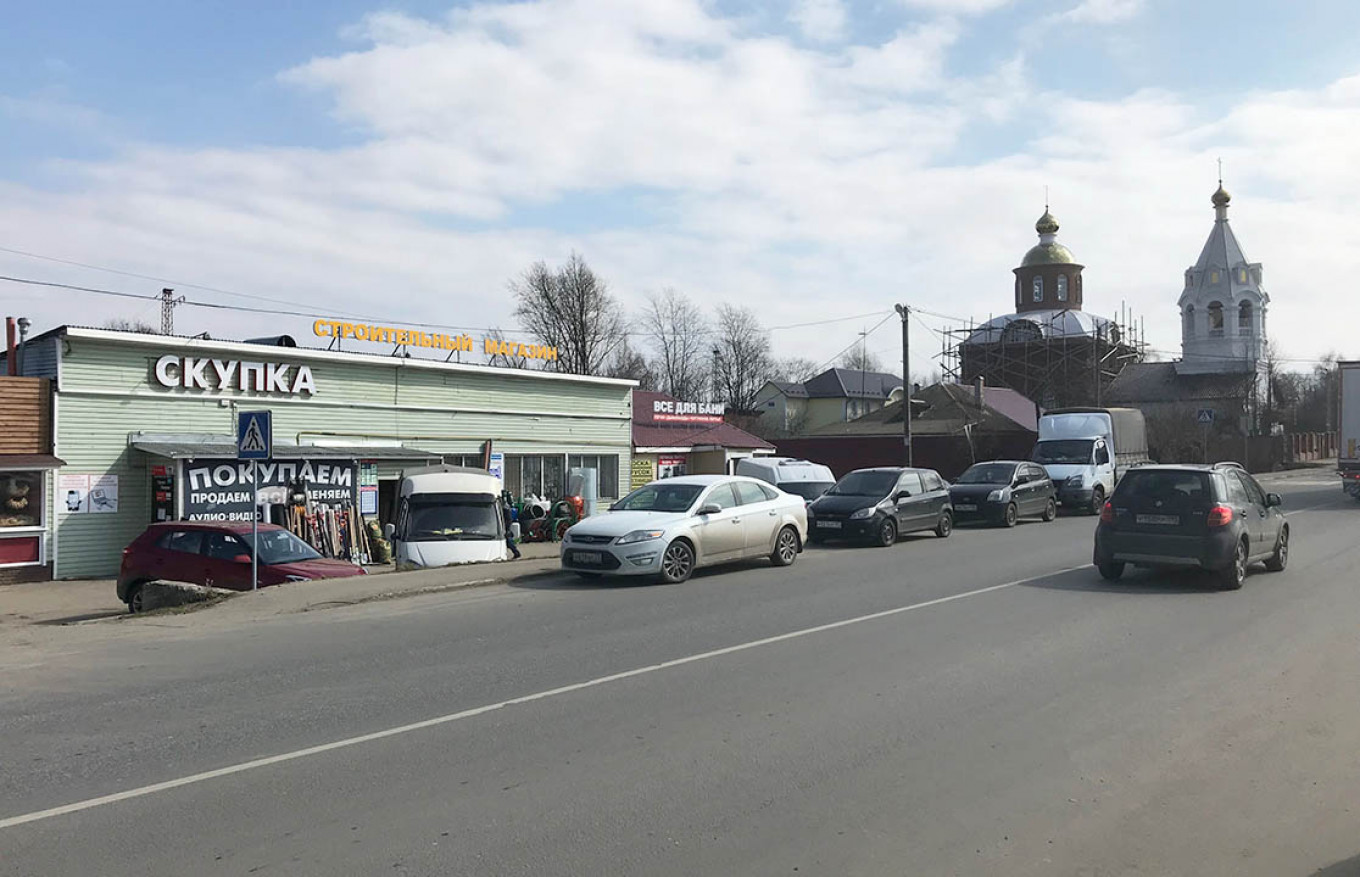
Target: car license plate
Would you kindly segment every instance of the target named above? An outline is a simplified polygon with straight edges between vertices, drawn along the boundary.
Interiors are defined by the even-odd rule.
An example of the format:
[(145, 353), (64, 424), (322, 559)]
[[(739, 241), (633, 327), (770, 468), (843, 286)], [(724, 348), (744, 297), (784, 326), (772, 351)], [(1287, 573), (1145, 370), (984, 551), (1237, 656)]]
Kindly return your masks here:
[(1180, 524), (1180, 517), (1175, 515), (1144, 515), (1140, 514), (1135, 516), (1136, 524), (1176, 526)]
[(580, 551), (579, 550), (574, 553), (574, 559), (577, 563), (588, 564), (600, 564), (602, 561), (602, 552)]
[(823, 520), (819, 520), (815, 522), (817, 527), (823, 529), (838, 529), (842, 528), (842, 522), (838, 521)]
[(953, 508), (957, 511), (966, 511), (971, 512), (977, 510), (977, 505), (969, 503), (956, 503)]

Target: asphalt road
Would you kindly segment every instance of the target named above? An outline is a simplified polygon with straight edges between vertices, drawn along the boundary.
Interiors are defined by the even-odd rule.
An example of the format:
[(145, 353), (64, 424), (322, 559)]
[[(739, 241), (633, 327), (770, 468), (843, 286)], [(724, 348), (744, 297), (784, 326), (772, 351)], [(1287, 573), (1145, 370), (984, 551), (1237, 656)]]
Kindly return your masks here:
[(1360, 875), (1360, 507), (1322, 476), (1280, 482), (1295, 531), (1290, 569), (1278, 575), (1255, 568), (1241, 592), (1218, 592), (1200, 576), (1134, 573), (1109, 586), (1090, 567), (1091, 517), (905, 539), (893, 549), (811, 549), (788, 571), (758, 565), (701, 574), (683, 586), (594, 585), (561, 578), (230, 624), (201, 612), (164, 627), (144, 622), (34, 642), (28, 659), (0, 673), (0, 875), (410, 874), (1251, 875)]

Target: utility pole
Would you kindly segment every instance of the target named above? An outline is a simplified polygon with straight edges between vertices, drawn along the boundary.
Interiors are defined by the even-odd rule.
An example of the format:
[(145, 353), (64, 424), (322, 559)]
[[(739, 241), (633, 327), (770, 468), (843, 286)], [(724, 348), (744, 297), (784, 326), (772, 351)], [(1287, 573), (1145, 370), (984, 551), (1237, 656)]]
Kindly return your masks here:
[(161, 292), (161, 335), (172, 335), (174, 326), (173, 310), (176, 306), (185, 302), (185, 297), (181, 296), (177, 298), (173, 297), (174, 290), (170, 288), (163, 288)]
[(901, 319), (902, 329), (902, 365), (904, 386), (903, 399), (903, 436), (905, 451), (905, 463), (907, 467), (913, 467), (911, 400), (912, 402), (912, 388), (909, 364), (909, 328), (910, 306), (896, 303), (895, 308)]

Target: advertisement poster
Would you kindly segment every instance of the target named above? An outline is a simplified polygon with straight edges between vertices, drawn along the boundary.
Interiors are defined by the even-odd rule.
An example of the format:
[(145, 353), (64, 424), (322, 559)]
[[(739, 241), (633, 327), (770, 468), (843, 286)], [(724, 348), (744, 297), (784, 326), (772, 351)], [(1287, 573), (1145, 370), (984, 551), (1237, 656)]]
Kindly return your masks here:
[(90, 476), (60, 473), (57, 477), (57, 495), (56, 500), (60, 508), (64, 507), (65, 511), (69, 514), (78, 514), (88, 512), (88, 499)]
[(119, 481), (116, 475), (90, 476), (90, 486), (88, 496), (88, 505), (90, 513), (117, 513), (119, 505)]
[[(184, 465), (184, 517), (189, 520), (226, 520), (249, 521), (253, 514), (254, 485), (252, 481), (252, 462), (232, 459), (198, 459)], [(359, 466), (354, 460), (319, 458), (315, 459), (256, 461), (260, 489), (284, 488), (295, 481), (302, 481), (312, 502), (330, 505), (357, 504), (358, 496)]]
[(636, 489), (647, 484), (655, 479), (653, 460), (642, 458), (633, 458), (631, 465), (630, 490)]
[(169, 466), (153, 466), (151, 470), (152, 480), (152, 519), (156, 522), (168, 521), (174, 519), (174, 479)]
[(504, 481), (503, 470), (504, 472), (504, 453), (498, 452), (491, 452), (488, 467), (488, 472), (493, 476), (499, 480)]
[(687, 475), (687, 456), (661, 456), (658, 460), (658, 468), (657, 477), (661, 479)]
[(372, 516), (378, 514), (378, 500), (379, 492), (377, 463), (363, 462), (360, 465), (359, 510), (360, 514)]

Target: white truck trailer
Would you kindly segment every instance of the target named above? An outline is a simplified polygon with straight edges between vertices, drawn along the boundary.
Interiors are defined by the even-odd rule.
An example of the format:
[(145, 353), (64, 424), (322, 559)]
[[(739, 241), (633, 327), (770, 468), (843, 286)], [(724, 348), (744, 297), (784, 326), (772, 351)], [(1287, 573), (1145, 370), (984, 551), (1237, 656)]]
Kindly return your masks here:
[(1337, 363), (1339, 380), (1338, 441), (1338, 467), (1346, 492), (1360, 500), (1360, 361), (1345, 361)]

